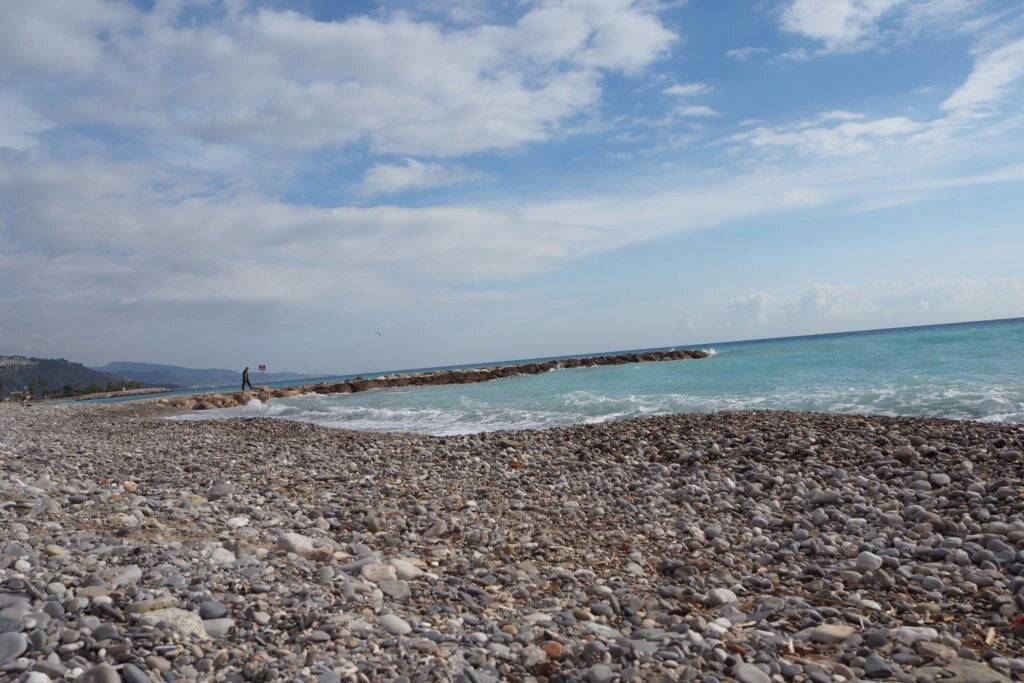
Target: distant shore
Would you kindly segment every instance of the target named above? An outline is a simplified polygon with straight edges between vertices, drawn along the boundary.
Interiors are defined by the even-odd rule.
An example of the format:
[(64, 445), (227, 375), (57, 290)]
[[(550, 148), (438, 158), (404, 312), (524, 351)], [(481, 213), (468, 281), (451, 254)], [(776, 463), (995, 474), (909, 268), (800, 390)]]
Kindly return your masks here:
[(86, 394), (70, 398), (70, 400), (78, 401), (116, 397), (123, 396), (131, 396), (153, 394), (173, 392), (175, 389), (163, 387), (151, 387), (149, 388), (143, 388), (104, 392)]
[(664, 416), (553, 429), (441, 437), (357, 432), (279, 420), (167, 421), (154, 401), (111, 404), (12, 405), (0, 413), (0, 678), (116, 680), (300, 680), (308, 683), (375, 680), (600, 681), (736, 680), (742, 683), (861, 680), (1011, 682), (1023, 674), (1020, 582), (1024, 574), (1024, 522), (1020, 521), (1024, 425), (769, 411)]

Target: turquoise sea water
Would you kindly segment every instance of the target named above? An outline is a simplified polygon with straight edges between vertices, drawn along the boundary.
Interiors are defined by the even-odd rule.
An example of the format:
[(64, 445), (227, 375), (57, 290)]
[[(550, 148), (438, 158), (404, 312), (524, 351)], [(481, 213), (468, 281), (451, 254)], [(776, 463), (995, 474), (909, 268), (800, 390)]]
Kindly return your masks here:
[(1024, 319), (706, 345), (686, 347), (712, 349), (716, 355), (708, 359), (571, 369), (476, 384), (378, 390), (354, 394), (299, 396), (189, 416), (185, 419), (261, 416), (301, 420), (339, 428), (450, 434), (505, 429), (548, 427), (671, 413), (747, 409), (774, 409), (942, 417), (988, 421), (1024, 422)]

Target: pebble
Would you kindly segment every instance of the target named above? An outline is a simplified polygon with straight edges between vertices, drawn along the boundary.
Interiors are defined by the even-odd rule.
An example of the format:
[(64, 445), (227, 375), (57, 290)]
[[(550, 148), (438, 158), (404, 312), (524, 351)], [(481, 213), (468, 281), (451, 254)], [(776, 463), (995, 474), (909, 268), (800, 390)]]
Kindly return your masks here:
[(200, 605), (199, 612), (200, 618), (204, 620), (217, 619), (225, 616), (228, 612), (227, 607), (219, 601), (207, 600)]
[(823, 624), (813, 628), (809, 635), (810, 641), (821, 643), (839, 643), (844, 641), (852, 636), (856, 633), (856, 629), (852, 626), (836, 624)]
[(7, 664), (23, 654), (28, 649), (28, 637), (21, 633), (4, 633), (0, 635), (0, 664)]
[(747, 663), (740, 663), (733, 668), (732, 676), (740, 683), (771, 683), (771, 677), (757, 666)]
[(82, 683), (121, 683), (121, 677), (115, 668), (109, 664), (105, 663), (101, 663), (89, 669), (82, 677), (78, 679)]
[(858, 555), (855, 564), (858, 571), (863, 572), (873, 572), (879, 569), (883, 566), (883, 562), (882, 558), (875, 554), (867, 551), (864, 551)]
[(404, 635), (410, 633), (412, 629), (408, 622), (407, 622), (397, 615), (382, 615), (379, 620), (382, 627), (389, 633), (397, 635)]
[(721, 606), (729, 603), (736, 602), (738, 598), (734, 592), (728, 589), (717, 588), (709, 591), (709, 603), (713, 606)]

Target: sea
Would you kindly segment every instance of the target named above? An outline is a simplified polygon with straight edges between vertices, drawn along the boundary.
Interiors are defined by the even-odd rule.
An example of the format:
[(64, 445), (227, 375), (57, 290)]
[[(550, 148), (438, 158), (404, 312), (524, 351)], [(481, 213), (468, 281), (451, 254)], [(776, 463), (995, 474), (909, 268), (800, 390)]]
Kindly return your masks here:
[[(219, 419), (237, 417), (265, 417), (304, 421), (335, 428), (447, 435), (511, 429), (543, 428), (665, 414), (762, 409), (953, 418), (986, 422), (1024, 422), (1024, 318), (1003, 320), (683, 346), (704, 349), (713, 355), (705, 359), (554, 370), (547, 373), (471, 384), (373, 390), (354, 394), (304, 395), (261, 402), (255, 398), (248, 406), (190, 414), (180, 419)], [(476, 367), (547, 359), (522, 360), (452, 367)], [(352, 376), (341, 376), (322, 380), (335, 381)]]

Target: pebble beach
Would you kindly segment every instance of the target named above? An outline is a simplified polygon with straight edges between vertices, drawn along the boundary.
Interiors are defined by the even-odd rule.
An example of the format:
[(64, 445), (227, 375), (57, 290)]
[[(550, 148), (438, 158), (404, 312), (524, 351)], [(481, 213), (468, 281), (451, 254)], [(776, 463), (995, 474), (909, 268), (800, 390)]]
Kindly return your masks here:
[(1024, 500), (1022, 492), (1024, 425), (910, 418), (762, 411), (665, 416), (555, 429), (441, 437), (348, 431), (271, 419), (171, 421), (169, 408), (144, 401), (113, 405), (0, 405), (0, 681), (183, 681), (739, 681), (743, 683), (862, 680), (992, 682), (1024, 679)]

